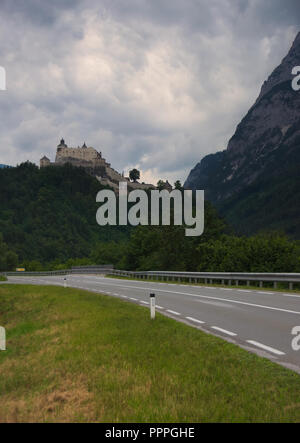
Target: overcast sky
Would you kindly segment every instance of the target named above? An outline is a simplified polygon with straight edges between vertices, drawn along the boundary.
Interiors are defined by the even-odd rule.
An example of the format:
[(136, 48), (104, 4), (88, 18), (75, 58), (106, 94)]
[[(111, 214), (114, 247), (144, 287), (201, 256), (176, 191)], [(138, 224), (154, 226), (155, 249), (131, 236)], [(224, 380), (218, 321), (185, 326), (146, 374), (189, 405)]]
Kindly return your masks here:
[(7, 71), (7, 91), (0, 91), (0, 162), (13, 165), (28, 160), (38, 163), (43, 154), (54, 160), (58, 142), (63, 136), (69, 146), (78, 146), (84, 142), (102, 152), (103, 156), (120, 172), (136, 166), (142, 171), (142, 180), (155, 182), (160, 178), (173, 181), (178, 178), (184, 181), (190, 170), (205, 155), (225, 148), (238, 123), (258, 96), (262, 83), (287, 53), (299, 29), (300, 17), (299, 0), (0, 0), (0, 63)]

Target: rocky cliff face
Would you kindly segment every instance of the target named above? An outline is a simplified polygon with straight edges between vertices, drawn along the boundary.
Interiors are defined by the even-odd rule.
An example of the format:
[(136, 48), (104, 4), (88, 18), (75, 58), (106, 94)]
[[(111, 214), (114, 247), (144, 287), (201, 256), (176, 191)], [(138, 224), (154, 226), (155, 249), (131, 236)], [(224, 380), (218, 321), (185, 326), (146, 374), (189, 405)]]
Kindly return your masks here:
[(299, 178), (300, 154), (300, 91), (295, 91), (292, 87), (293, 76), (292, 71), (295, 66), (300, 66), (300, 32), (288, 54), (263, 85), (259, 97), (238, 126), (235, 133), (229, 142), (226, 151), (205, 157), (191, 172), (185, 184), (185, 189), (205, 189), (207, 198), (217, 206), (221, 212), (240, 232), (251, 233), (261, 229), (280, 229), (284, 230), (293, 236), (300, 237), (300, 182)]

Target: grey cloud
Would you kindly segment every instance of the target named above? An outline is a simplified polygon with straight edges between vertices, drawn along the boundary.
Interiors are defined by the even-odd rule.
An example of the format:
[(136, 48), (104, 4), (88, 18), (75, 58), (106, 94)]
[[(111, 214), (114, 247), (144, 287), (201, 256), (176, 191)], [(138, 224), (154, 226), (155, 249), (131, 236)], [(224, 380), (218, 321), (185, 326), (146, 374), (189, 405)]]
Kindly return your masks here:
[(80, 2), (80, 0), (53, 0), (49, 1), (41, 0), (1, 0), (0, 5), (2, 14), (6, 14), (10, 16), (20, 17), (22, 19), (33, 23), (40, 26), (51, 26), (57, 19), (62, 11), (75, 8)]
[(38, 161), (42, 153), (53, 159), (59, 138), (64, 136), (69, 145), (77, 145), (85, 141), (99, 149), (118, 170), (138, 165), (147, 177), (185, 180), (190, 169), (206, 154), (224, 148), (236, 125), (257, 97), (261, 83), (286, 53), (296, 33), (299, 20), (297, 1), (258, 0), (126, 0), (79, 1), (3, 0), (1, 4), (0, 31), (0, 64), (6, 67), (8, 75), (8, 89), (4, 94), (0, 93), (0, 163), (14, 164), (27, 159)]

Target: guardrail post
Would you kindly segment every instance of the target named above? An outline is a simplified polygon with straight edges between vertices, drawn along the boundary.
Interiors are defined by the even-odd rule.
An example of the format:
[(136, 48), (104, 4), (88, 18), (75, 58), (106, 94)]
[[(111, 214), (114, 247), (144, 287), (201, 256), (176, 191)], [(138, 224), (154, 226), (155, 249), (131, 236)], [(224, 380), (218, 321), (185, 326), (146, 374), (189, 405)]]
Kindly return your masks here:
[(232, 282), (231, 280), (228, 280), (228, 286), (231, 286)]
[(259, 283), (259, 287), (262, 288), (263, 288), (263, 282), (261, 280)]
[(247, 281), (247, 286), (250, 286), (250, 281)]
[(291, 281), (289, 284), (289, 290), (293, 290), (293, 284)]
[(274, 282), (274, 289), (277, 289), (277, 282)]

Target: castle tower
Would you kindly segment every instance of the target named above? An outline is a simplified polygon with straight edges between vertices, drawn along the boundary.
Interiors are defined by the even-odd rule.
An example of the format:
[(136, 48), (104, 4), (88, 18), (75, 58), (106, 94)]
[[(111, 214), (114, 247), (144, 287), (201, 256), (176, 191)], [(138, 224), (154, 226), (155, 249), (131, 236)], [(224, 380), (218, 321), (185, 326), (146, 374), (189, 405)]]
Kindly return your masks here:
[(41, 159), (40, 160), (40, 168), (48, 166), (50, 166), (50, 159), (45, 156)]
[(58, 144), (57, 149), (58, 151), (63, 148), (67, 148), (68, 147), (63, 138), (62, 138), (59, 145)]

